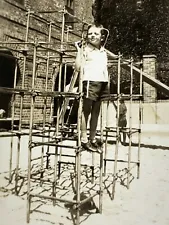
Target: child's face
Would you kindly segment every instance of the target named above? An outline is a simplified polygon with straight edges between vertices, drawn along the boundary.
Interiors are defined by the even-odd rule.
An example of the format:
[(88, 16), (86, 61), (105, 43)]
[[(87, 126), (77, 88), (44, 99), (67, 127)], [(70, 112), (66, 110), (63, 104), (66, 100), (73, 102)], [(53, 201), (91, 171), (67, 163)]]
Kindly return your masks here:
[(101, 42), (101, 28), (95, 27), (91, 27), (90, 29), (89, 27), (87, 38), (88, 38), (88, 42), (97, 47), (99, 47)]

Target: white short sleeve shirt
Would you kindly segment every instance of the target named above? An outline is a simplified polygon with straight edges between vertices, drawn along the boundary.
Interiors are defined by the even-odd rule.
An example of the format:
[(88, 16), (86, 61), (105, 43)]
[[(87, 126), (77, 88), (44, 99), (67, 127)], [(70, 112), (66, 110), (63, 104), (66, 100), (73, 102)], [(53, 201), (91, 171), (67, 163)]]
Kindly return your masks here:
[(86, 46), (84, 50), (84, 57), (83, 76), (83, 81), (95, 81), (108, 82), (108, 78), (107, 61), (107, 53), (106, 53), (104, 48), (102, 47), (99, 49), (90, 46)]

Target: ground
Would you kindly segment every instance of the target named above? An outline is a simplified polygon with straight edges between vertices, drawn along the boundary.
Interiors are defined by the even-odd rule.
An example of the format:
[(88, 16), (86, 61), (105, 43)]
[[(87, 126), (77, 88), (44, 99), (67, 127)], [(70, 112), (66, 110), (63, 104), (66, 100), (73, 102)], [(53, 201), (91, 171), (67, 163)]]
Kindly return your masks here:
[[(81, 224), (86, 225), (91, 225), (95, 224), (100, 225), (104, 224), (109, 225), (157, 225), (169, 225), (169, 215), (168, 211), (169, 193), (169, 141), (168, 137), (169, 133), (169, 126), (165, 125), (156, 126), (148, 125), (143, 127), (141, 141), (141, 155), (140, 178), (137, 179), (137, 168), (133, 166), (129, 174), (130, 184), (129, 190), (127, 187), (126, 170), (127, 164), (118, 162), (117, 173), (118, 177), (117, 179), (114, 200), (111, 200), (113, 163), (107, 163), (107, 172), (103, 180), (103, 187), (104, 189), (102, 205), (102, 214), (96, 213), (96, 210), (85, 211), (81, 217)], [(26, 178), (19, 181), (18, 194), (17, 197), (14, 191), (15, 182), (13, 177), (11, 185), (8, 181), (9, 173), (9, 160), (10, 138), (0, 138), (0, 145), (1, 146), (0, 157), (1, 161), (0, 166), (0, 199), (1, 225), (6, 225), (10, 224), (17, 225), (26, 225), (27, 201), (26, 202), (27, 184)], [(36, 208), (38, 212), (33, 212), (30, 217), (30, 225), (48, 225), (52, 224), (61, 225), (69, 225), (73, 224), (68, 207), (63, 203), (57, 202), (54, 207), (52, 201), (41, 199), (34, 199), (31, 209)], [(61, 175), (60, 188), (57, 192), (57, 196), (61, 198), (67, 198), (72, 200), (73, 196), (69, 188), (73, 189), (73, 179), (70, 178), (73, 176), (71, 165), (66, 165), (62, 167)], [(82, 170), (82, 185), (84, 190), (91, 194), (98, 189), (98, 156), (96, 153), (95, 158), (96, 167), (95, 176), (95, 183), (90, 183), (90, 176), (91, 172), (89, 168), (84, 167)], [(21, 141), (21, 149), (25, 149), (21, 153), (21, 173), (26, 175), (27, 171), (25, 170), (27, 159), (27, 144), (26, 146), (27, 137), (23, 137)], [(43, 187), (39, 187), (34, 181), (32, 187), (34, 192), (47, 194), (51, 193), (51, 186), (43, 183)], [(127, 159), (128, 155), (128, 146), (119, 146), (119, 159)], [(108, 156), (113, 158), (115, 146), (111, 141), (108, 144)], [(91, 153), (83, 153), (82, 158), (82, 162), (90, 164), (91, 157)], [(132, 160), (137, 160), (137, 147), (132, 144)], [(54, 176), (50, 167), (47, 172), (47, 177)], [(13, 168), (15, 168), (16, 154), (14, 151), (13, 156)], [(98, 208), (98, 195), (93, 199)], [(17, 146), (16, 140), (14, 140), (14, 147)], [(33, 169), (36, 170), (36, 162)], [(136, 139), (132, 140), (135, 144)]]

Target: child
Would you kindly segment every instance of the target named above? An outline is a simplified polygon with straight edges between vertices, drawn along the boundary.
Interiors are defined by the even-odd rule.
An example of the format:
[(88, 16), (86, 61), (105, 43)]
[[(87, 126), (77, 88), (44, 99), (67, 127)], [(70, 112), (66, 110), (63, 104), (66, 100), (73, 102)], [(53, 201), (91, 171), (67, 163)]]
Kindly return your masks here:
[[(126, 143), (126, 130), (124, 129), (127, 125), (126, 112), (127, 114), (127, 108), (125, 104), (124, 99), (121, 98), (119, 101), (120, 101), (119, 110), (119, 116), (118, 125), (120, 128), (120, 132), (124, 133), (123, 134), (123, 145), (127, 144)], [(121, 141), (121, 138), (120, 139)]]
[[(92, 151), (97, 150), (101, 143), (98, 139), (98, 142), (95, 137), (96, 133), (97, 124), (100, 111), (101, 101), (100, 99), (102, 95), (108, 93), (108, 80), (107, 59), (107, 55), (103, 46), (105, 39), (105, 29), (101, 26), (92, 25), (88, 27), (86, 44), (81, 48), (76, 44), (77, 50), (77, 55), (75, 63), (76, 70), (80, 71), (82, 66), (83, 72), (82, 78), (83, 84), (83, 93), (84, 93), (82, 114), (81, 133), (81, 137), (82, 147), (87, 150)], [(87, 127), (89, 115), (91, 115), (90, 121), (90, 125), (89, 142), (87, 135)], [(82, 59), (81, 54), (83, 57)]]

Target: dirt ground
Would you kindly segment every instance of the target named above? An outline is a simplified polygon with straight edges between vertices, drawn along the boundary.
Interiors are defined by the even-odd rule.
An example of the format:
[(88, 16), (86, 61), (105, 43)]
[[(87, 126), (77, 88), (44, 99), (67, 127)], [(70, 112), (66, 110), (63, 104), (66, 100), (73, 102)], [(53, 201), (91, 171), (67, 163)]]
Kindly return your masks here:
[[(141, 143), (141, 153), (140, 178), (137, 180), (137, 167), (133, 165), (129, 175), (130, 182), (130, 188), (127, 190), (127, 176), (126, 172), (127, 164), (123, 162), (118, 162), (117, 173), (117, 178), (114, 201), (110, 198), (112, 190), (113, 170), (113, 162), (107, 162), (107, 172), (103, 179), (103, 189), (104, 189), (102, 206), (103, 208), (102, 214), (96, 212), (99, 204), (99, 200), (98, 195), (93, 198), (96, 207), (91, 209), (85, 208), (81, 216), (81, 224), (86, 225), (100, 225), (104, 224), (109, 225), (169, 225), (169, 213), (168, 213), (169, 199), (169, 126), (162, 125), (158, 126), (152, 126), (148, 125), (143, 128)], [(1, 216), (0, 225), (26, 225), (27, 201), (26, 202), (27, 184), (27, 179), (20, 179), (18, 185), (18, 196), (15, 195), (15, 178), (13, 175), (12, 183), (8, 183), (9, 171), (9, 160), (10, 138), (0, 138), (0, 145), (0, 214)], [(69, 225), (73, 224), (69, 207), (65, 207), (65, 203), (57, 202), (54, 206), (52, 201), (35, 198), (31, 206), (32, 210), (37, 209), (30, 216), (30, 225)], [(73, 180), (73, 166), (68, 164), (62, 166), (61, 177), (56, 195), (60, 198), (64, 198), (72, 200), (74, 187)], [(89, 166), (82, 167), (82, 175), (81, 179), (82, 191), (88, 194), (92, 194), (96, 192), (99, 187), (98, 183), (99, 179), (99, 157), (96, 153), (95, 158), (95, 182), (91, 184), (91, 171)], [(21, 144), (20, 173), (26, 175), (27, 161), (27, 137), (22, 137)], [(32, 182), (32, 189), (34, 193), (40, 193), (47, 195), (51, 195), (51, 185), (46, 183), (41, 186), (37, 182)], [(128, 146), (119, 146), (119, 159), (127, 160), (128, 154)], [(86, 164), (90, 166), (92, 163), (92, 154), (84, 152), (82, 155), (82, 163)], [(114, 143), (110, 140), (108, 144), (108, 157), (113, 158), (115, 147)], [(132, 144), (132, 153), (131, 155), (132, 161), (137, 161), (137, 148), (135, 144)], [(53, 174), (52, 165), (46, 172), (44, 176), (52, 180)], [(15, 168), (16, 156), (16, 152), (13, 152), (13, 169)], [(38, 166), (35, 162), (32, 170), (36, 170)], [(17, 147), (17, 140), (14, 138), (14, 147)], [(138, 142), (135, 136), (133, 143)], [(39, 154), (38, 149), (35, 154)]]

